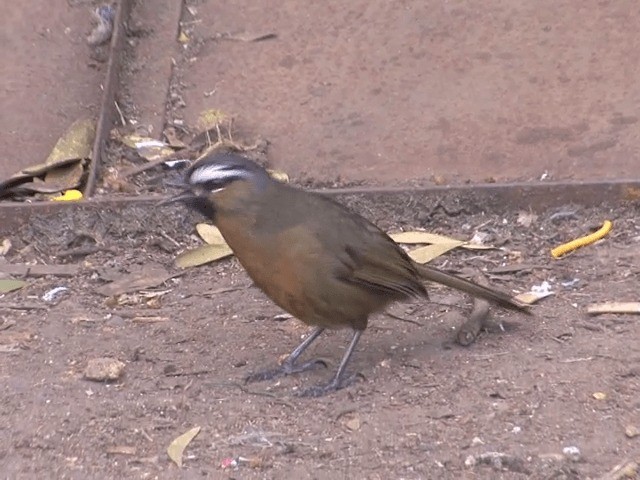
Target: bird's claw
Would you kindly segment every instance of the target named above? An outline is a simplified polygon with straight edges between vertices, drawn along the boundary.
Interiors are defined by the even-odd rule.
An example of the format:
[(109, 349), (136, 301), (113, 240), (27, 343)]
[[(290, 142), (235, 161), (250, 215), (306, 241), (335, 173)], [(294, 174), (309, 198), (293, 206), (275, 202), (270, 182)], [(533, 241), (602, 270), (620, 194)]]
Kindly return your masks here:
[(299, 373), (314, 369), (320, 366), (327, 368), (327, 363), (321, 359), (314, 359), (298, 365), (298, 364), (288, 362), (284, 362), (280, 367), (265, 370), (249, 374), (245, 378), (245, 383), (259, 382)]

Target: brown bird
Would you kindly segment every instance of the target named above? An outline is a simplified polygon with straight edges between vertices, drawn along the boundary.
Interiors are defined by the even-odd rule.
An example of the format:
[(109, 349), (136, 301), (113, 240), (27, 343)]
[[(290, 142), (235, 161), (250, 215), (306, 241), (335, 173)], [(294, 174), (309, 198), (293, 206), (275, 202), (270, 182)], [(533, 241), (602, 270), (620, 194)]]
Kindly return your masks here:
[(527, 308), (505, 293), (480, 285), (429, 266), (417, 264), (384, 232), (372, 223), (326, 196), (299, 189), (272, 179), (264, 168), (235, 153), (217, 153), (202, 158), (189, 168), (184, 177), (183, 192), (162, 203), (181, 201), (210, 219), (217, 227), (257, 287), (264, 291), (276, 304), (303, 322), (316, 327), (305, 340), (276, 368), (250, 375), (248, 381), (264, 380), (307, 370), (322, 362), (316, 360), (303, 363), (296, 362), (306, 348), (327, 328), (351, 328), (354, 335), (330, 383), (306, 389), (302, 395), (317, 396), (349, 385), (356, 376), (345, 376), (345, 369), (371, 314), (382, 310), (390, 303), (412, 297), (428, 297), (423, 281), (434, 281), (515, 310)]

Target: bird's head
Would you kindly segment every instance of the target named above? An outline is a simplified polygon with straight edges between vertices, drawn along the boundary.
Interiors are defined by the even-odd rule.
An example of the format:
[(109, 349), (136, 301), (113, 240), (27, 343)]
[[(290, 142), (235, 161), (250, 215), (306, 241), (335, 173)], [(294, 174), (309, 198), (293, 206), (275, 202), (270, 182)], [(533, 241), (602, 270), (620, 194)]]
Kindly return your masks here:
[(249, 203), (271, 180), (266, 170), (254, 162), (240, 155), (229, 152), (211, 154), (201, 158), (187, 170), (181, 183), (171, 185), (181, 188), (182, 192), (161, 202), (160, 205), (181, 202), (190, 207), (213, 219), (216, 209), (236, 209)]

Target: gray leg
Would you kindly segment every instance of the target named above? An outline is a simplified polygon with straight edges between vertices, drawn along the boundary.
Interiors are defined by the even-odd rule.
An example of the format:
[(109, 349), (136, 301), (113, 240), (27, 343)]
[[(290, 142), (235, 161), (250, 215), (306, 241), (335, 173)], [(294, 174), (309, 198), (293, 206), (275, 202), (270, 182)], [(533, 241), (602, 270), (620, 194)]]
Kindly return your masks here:
[(280, 367), (265, 370), (253, 373), (249, 375), (245, 378), (245, 382), (249, 382), (262, 381), (306, 371), (314, 368), (320, 365), (327, 366), (324, 361), (317, 359), (311, 360), (300, 365), (294, 364), (300, 356), (320, 335), (324, 331), (324, 327), (316, 327), (303, 342), (298, 345), (284, 361)]
[(345, 377), (344, 373), (363, 331), (355, 329), (350, 344), (343, 357), (332, 380), (328, 384), (311, 387), (300, 392), (299, 396), (318, 397), (327, 393), (341, 389), (353, 383), (358, 375), (356, 374)]

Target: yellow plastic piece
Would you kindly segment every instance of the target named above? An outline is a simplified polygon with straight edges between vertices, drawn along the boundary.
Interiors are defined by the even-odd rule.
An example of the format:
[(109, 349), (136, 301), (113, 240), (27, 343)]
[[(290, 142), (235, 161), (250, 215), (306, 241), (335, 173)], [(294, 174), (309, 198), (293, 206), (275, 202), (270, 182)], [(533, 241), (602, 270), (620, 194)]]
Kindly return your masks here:
[(55, 197), (54, 197), (50, 200), (57, 201), (77, 201), (82, 199), (83, 195), (81, 191), (74, 189), (73, 189), (65, 191), (62, 195)]
[(581, 247), (591, 244), (605, 237), (610, 231), (612, 227), (612, 221), (606, 220), (601, 228), (597, 231), (591, 234), (571, 241), (554, 248), (551, 250), (551, 254), (554, 258), (558, 258)]

